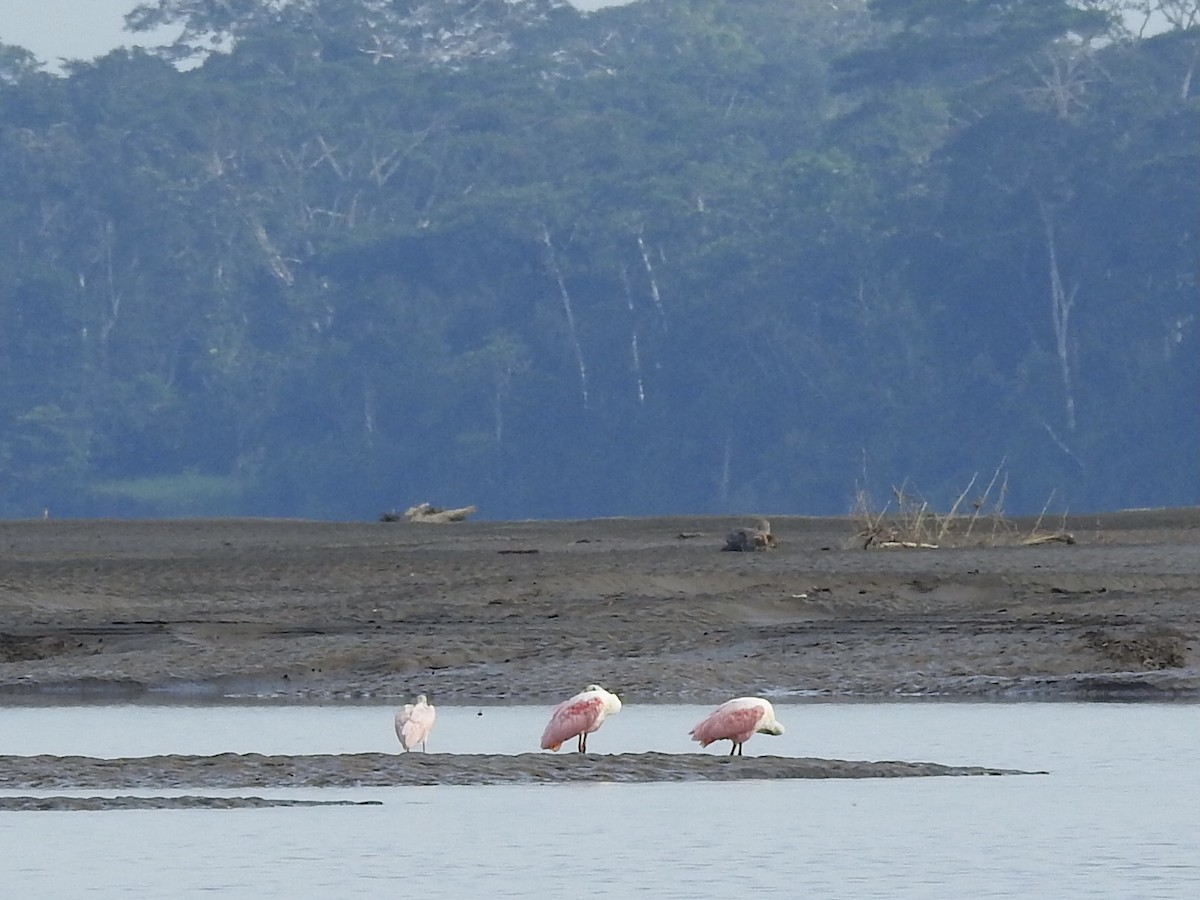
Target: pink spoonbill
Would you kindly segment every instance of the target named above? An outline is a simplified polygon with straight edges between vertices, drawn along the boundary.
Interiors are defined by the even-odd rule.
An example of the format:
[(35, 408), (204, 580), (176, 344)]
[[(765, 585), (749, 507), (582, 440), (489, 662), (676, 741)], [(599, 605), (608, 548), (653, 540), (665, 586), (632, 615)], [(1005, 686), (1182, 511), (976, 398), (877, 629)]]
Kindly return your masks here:
[(407, 752), (420, 743), (422, 751), (426, 751), (426, 742), (436, 720), (436, 708), (428, 703), (427, 695), (421, 694), (416, 699), (415, 703), (407, 704), (395, 714), (395, 729), (403, 749)]
[(728, 739), (732, 742), (730, 755), (742, 756), (742, 745), (757, 732), (776, 736), (784, 734), (784, 727), (776, 721), (772, 705), (767, 700), (754, 697), (741, 697), (724, 702), (691, 730), (691, 737), (705, 747), (716, 741)]
[(541, 739), (541, 748), (557, 751), (564, 742), (578, 736), (578, 752), (587, 752), (587, 734), (597, 730), (608, 716), (620, 712), (621, 702), (617, 696), (596, 684), (590, 684), (584, 690), (559, 704), (555, 707)]

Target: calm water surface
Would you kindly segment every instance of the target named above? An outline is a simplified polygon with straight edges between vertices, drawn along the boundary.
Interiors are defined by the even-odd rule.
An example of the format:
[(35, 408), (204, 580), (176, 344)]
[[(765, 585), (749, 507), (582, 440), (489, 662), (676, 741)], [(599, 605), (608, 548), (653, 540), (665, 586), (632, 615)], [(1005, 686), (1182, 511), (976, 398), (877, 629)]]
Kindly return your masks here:
[[(242, 897), (604, 897), (1189, 898), (1200, 897), (1200, 705), (979, 704), (776, 704), (788, 732), (780, 738), (754, 737), (746, 752), (859, 759), (902, 759), (1048, 770), (1047, 776), (723, 783), (413, 787), (393, 789), (207, 792), (381, 800), (383, 806), (279, 809), (0, 813), (5, 897), (227, 896)], [(116, 756), (217, 752), (317, 753), (397, 750), (388, 706), (114, 707), (0, 707), (0, 753)], [(440, 707), (432, 751), (516, 754), (535, 749), (548, 708)], [(597, 752), (692, 751), (686, 732), (709, 707), (628, 706), (588, 742)]]

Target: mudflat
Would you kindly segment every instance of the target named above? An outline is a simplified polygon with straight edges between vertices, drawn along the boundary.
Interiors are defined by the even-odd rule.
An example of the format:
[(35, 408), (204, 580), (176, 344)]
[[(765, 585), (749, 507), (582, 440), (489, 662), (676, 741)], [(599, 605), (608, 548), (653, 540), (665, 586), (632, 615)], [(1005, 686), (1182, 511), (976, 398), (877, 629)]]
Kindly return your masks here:
[[(350, 788), (456, 784), (469, 785), (592, 782), (617, 783), (660, 782), (1025, 775), (1044, 774), (982, 766), (952, 766), (925, 762), (837, 760), (767, 756), (741, 757), (649, 752), (601, 755), (532, 753), (513, 755), (411, 753), (402, 755), (376, 753), (293, 756), (265, 756), (254, 754), (224, 754), (204, 757), (177, 755), (110, 760), (85, 757), (34, 756), (28, 757), (0, 756), (0, 788), (124, 790), (128, 789), (295, 788)], [(0, 797), (0, 809), (79, 808), (66, 803), (84, 801), (103, 809), (101, 797)], [(60, 806), (33, 806), (35, 800), (56, 800)], [(262, 798), (240, 798), (262, 804)]]
[(347, 698), (396, 699), (426, 692), (434, 702), (552, 702), (598, 681), (628, 701), (714, 702), (745, 694), (879, 699), (900, 696), (1027, 699), (1200, 699), (1200, 509), (1171, 509), (1079, 516), (1052, 523), (1074, 539), (1025, 545), (1034, 521), (960, 523), (934, 548), (865, 548), (850, 518), (770, 517), (777, 547), (760, 552), (723, 552), (726, 534), (756, 518), (655, 518), (430, 524), (402, 522), (331, 523), (276, 520), (130, 521), (12, 521), (0, 523), (0, 701), (257, 697), (304, 700)]

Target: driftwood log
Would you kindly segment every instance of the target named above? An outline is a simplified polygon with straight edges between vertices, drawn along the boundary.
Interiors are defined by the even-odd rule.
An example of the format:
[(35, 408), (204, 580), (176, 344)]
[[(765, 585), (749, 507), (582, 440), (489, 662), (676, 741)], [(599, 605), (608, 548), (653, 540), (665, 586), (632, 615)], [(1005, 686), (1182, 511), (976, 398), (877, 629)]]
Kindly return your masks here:
[(727, 535), (725, 545), (721, 548), (725, 551), (746, 552), (761, 551), (775, 548), (777, 545), (769, 521), (763, 519), (757, 528), (742, 528), (734, 530)]
[(474, 505), (460, 508), (448, 509), (442, 509), (432, 506), (428, 503), (423, 503), (406, 510), (405, 517), (412, 522), (441, 524), (466, 520), (471, 515), (477, 511)]
[(411, 522), (421, 523), (442, 524), (466, 520), (471, 515), (475, 513), (477, 509), (475, 505), (452, 509), (443, 509), (435, 507), (428, 503), (421, 503), (406, 510), (402, 516), (394, 510), (383, 513), (380, 517), (381, 522), (394, 522), (399, 521), (403, 518)]
[(1023, 546), (1036, 546), (1048, 543), (1064, 543), (1070, 545), (1074, 545), (1076, 541), (1073, 535), (1067, 532), (1058, 532), (1050, 534), (1032, 535), (1026, 538), (1021, 542)]

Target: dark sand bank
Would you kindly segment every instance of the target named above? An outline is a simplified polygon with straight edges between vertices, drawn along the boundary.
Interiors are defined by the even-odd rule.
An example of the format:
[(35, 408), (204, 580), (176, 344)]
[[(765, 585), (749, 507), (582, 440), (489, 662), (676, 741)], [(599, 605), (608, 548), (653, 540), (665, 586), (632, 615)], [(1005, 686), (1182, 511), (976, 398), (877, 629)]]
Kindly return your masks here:
[(59, 796), (38, 797), (32, 796), (18, 796), (0, 797), (0, 812), (145, 810), (180, 809), (256, 809), (278, 807), (361, 806), (379, 806), (382, 801), (318, 800), (304, 800), (284, 798), (188, 796), (118, 796), (114, 797), (96, 796), (89, 797)]
[(434, 525), (236, 520), (139, 522), (48, 521), (0, 523), (0, 701), (155, 699), (193, 701), (245, 695), (300, 700), (360, 698), (397, 699), (425, 691), (437, 702), (550, 702), (598, 680), (629, 701), (712, 702), (743, 694), (879, 698), (914, 695), (956, 698), (1171, 699), (1200, 697), (1200, 509), (1178, 509), (1077, 517), (1063, 523), (1076, 542), (1021, 546), (1034, 523), (983, 524), (936, 549), (864, 550), (849, 519), (771, 517), (779, 549), (758, 553), (721, 553), (725, 532), (754, 518), (670, 518)]
[(765, 756), (732, 758), (702, 754), (651, 753), (604, 755), (556, 755), (407, 754), (402, 756), (376, 753), (332, 755), (266, 756), (255, 754), (179, 755), (118, 759), (42, 756), (0, 756), (0, 787), (8, 789), (51, 789), (80, 788), (97, 790), (271, 788), (347, 788), (428, 785), (481, 785), (597, 782), (657, 782), (1002, 775), (1033, 774), (979, 766), (950, 766), (925, 762), (879, 761), (875, 762)]

